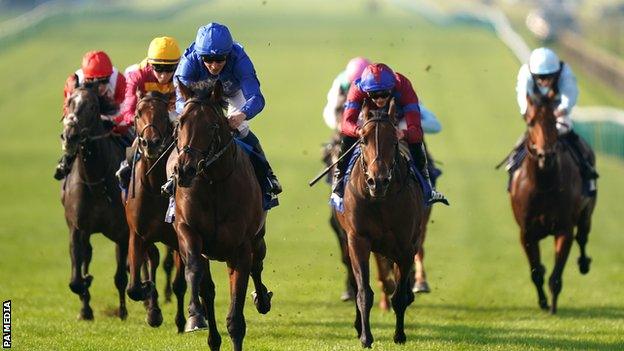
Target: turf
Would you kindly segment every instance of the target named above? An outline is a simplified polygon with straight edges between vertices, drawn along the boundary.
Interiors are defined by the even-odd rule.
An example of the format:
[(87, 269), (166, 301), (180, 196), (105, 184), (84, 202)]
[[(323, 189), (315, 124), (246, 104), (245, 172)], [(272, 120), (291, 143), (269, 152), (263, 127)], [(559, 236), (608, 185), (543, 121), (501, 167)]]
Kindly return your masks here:
[[(353, 328), (354, 306), (339, 301), (344, 275), (335, 240), (328, 225), (327, 187), (321, 184), (311, 190), (306, 183), (321, 167), (318, 150), (330, 133), (322, 123), (321, 112), (330, 82), (349, 58), (361, 54), (385, 62), (411, 78), (415, 88), (430, 109), (436, 112), (444, 127), (442, 134), (427, 137), (431, 149), (444, 166), (439, 188), (451, 199), (452, 207), (435, 207), (427, 241), (427, 266), (433, 293), (418, 297), (406, 315), (407, 345), (393, 345), (394, 315), (372, 309), (372, 325), (376, 350), (541, 350), (564, 349), (594, 350), (623, 349), (624, 328), (624, 265), (621, 209), (623, 161), (599, 155), (600, 193), (588, 249), (595, 262), (588, 276), (580, 276), (575, 261), (579, 250), (574, 247), (565, 273), (559, 315), (551, 316), (540, 312), (505, 190), (506, 175), (493, 169), (524, 128), (515, 107), (514, 82), (518, 67), (512, 54), (488, 30), (466, 26), (436, 27), (413, 15), (383, 5), (376, 14), (353, 0), (335, 6), (328, 2), (257, 1), (196, 4), (173, 15), (155, 18), (132, 12), (121, 16), (89, 16), (51, 22), (0, 51), (0, 65), (5, 73), (0, 88), (0, 248), (0, 298), (13, 300), (13, 348), (20, 350), (177, 350), (206, 349), (206, 332), (175, 335), (173, 304), (163, 304), (164, 324), (156, 330), (145, 325), (142, 303), (129, 302), (129, 319), (123, 322), (111, 315), (118, 301), (112, 278), (114, 271), (114, 245), (100, 235), (94, 235), (92, 302), (95, 322), (76, 322), (80, 301), (68, 288), (69, 273), (68, 236), (59, 199), (59, 186), (51, 177), (58, 155), (63, 80), (78, 66), (83, 52), (97, 48), (106, 50), (120, 69), (141, 59), (152, 36), (167, 34), (189, 44), (198, 26), (212, 20), (227, 23), (254, 61), (268, 105), (252, 124), (285, 187), (280, 206), (270, 213), (268, 225), (268, 256), (265, 262), (265, 282), (275, 293), (272, 312), (265, 316), (258, 315), (247, 299), (247, 350), (360, 350)], [(212, 264), (217, 290), (217, 319), (224, 341), (223, 350), (231, 349), (224, 322), (229, 299), (224, 264)], [(581, 78), (581, 104), (597, 104), (610, 102)], [(542, 244), (545, 266), (552, 268), (552, 242), (546, 239)]]

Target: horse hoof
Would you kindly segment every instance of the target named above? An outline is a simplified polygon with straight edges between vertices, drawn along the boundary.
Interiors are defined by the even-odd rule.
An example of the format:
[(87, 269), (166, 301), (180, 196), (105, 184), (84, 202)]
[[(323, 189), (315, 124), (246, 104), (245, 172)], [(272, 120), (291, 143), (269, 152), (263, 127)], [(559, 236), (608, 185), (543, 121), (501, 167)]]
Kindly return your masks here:
[(77, 317), (78, 320), (91, 321), (95, 320), (94, 319), (93, 310), (90, 308), (82, 308), (79, 315)]
[(195, 316), (190, 316), (186, 322), (184, 330), (184, 332), (192, 332), (207, 329), (208, 327), (206, 320), (202, 315), (193, 315)]
[(394, 343), (399, 344), (404, 344), (406, 341), (406, 336), (404, 332), (400, 332), (402, 333), (395, 333), (394, 338)]
[(158, 327), (162, 324), (163, 320), (162, 312), (159, 308), (156, 308), (149, 310), (146, 319), (147, 324), (151, 327)]
[(545, 310), (543, 311), (549, 310), (549, 306), (547, 302), (545, 301), (547, 300), (540, 300), (539, 303), (540, 309)]
[(578, 262), (579, 268), (581, 274), (586, 274), (588, 273), (590, 269), (590, 265), (592, 260), (590, 257), (584, 257), (582, 256), (578, 258)]
[(271, 291), (267, 291), (264, 294), (260, 295), (255, 291), (252, 294), (253, 300), (257, 310), (260, 314), (265, 314), (269, 312), (271, 308), (271, 301), (273, 294)]
[(147, 298), (146, 297), (143, 292), (143, 289), (135, 285), (130, 287), (126, 290), (127, 295), (134, 301), (143, 301)]
[(340, 298), (343, 302), (355, 300), (355, 294), (351, 291), (347, 290), (343, 292)]
[(554, 306), (551, 306), (549, 311), (550, 315), (555, 315), (557, 312), (557, 307), (553, 305)]
[(184, 315), (176, 315), (176, 317), (175, 321), (178, 331), (179, 334), (183, 333), (186, 321)]
[(372, 348), (372, 340), (363, 339), (365, 340), (361, 340), (362, 346), (364, 348)]
[(128, 313), (127, 309), (124, 305), (124, 307), (120, 307), (118, 311), (118, 315), (120, 319), (121, 320), (123, 321), (127, 319)]
[(420, 293), (430, 293), (431, 291), (429, 286), (427, 282), (425, 281), (421, 282), (416, 282), (413, 287), (412, 291), (415, 293), (419, 294)]

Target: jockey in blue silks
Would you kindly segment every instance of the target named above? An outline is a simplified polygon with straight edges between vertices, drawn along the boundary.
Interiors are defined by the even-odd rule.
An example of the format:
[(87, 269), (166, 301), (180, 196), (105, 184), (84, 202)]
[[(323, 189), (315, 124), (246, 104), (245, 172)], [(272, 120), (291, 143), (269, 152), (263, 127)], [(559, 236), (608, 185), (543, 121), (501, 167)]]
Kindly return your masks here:
[[(210, 23), (199, 28), (197, 33), (196, 40), (185, 50), (175, 74), (175, 80), (187, 85), (196, 82), (210, 80), (220, 80), (223, 86), (224, 98), (228, 105), (226, 114), (230, 127), (237, 131), (236, 136), (239, 140), (252, 147), (254, 151), (266, 160), (265, 156), (258, 139), (249, 128), (248, 121), (260, 113), (266, 104), (260, 89), (260, 85), (253, 64), (241, 45), (233, 40), (229, 30), (226, 26), (218, 23)], [(256, 171), (263, 173), (261, 176), (268, 178), (271, 187), (270, 192), (274, 195), (281, 193), (282, 188), (267, 161), (264, 167), (257, 167)], [(181, 114), (185, 102), (178, 90), (176, 102), (176, 112)]]

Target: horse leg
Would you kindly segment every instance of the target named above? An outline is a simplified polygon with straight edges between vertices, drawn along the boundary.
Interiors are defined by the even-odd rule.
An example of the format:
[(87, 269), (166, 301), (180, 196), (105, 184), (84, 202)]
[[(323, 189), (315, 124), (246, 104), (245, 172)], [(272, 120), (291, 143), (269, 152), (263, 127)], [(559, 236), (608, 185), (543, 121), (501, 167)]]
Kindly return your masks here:
[(580, 256), (577, 261), (579, 268), (581, 274), (587, 274), (590, 269), (591, 257), (586, 256), (586, 246), (591, 226), (591, 210), (589, 206), (581, 213), (579, 222), (577, 226), (577, 230), (575, 238), (579, 246), (580, 250)]
[(353, 272), (356, 280), (357, 285), (356, 308), (359, 313), (356, 312), (356, 324), (360, 321), (360, 328), (356, 328), (363, 347), (370, 348), (373, 342), (373, 337), (370, 328), (370, 310), (372, 307), (374, 294), (370, 286), (369, 257), (370, 259), (370, 243), (365, 239), (354, 236), (349, 234), (348, 241), (349, 250)]
[(185, 277), (185, 267), (182, 261), (180, 254), (176, 251), (174, 255), (174, 262), (176, 269), (176, 274), (172, 283), (172, 290), (176, 297), (177, 301), (177, 310), (175, 320), (176, 325), (179, 333), (184, 332), (184, 328), (186, 321), (184, 314), (184, 296), (187, 287)]
[(201, 255), (201, 251), (203, 246), (202, 239), (185, 224), (180, 224), (177, 229), (180, 251), (185, 264), (185, 277), (187, 284), (190, 288), (190, 295), (188, 311), (189, 315), (184, 328), (185, 332), (192, 332), (198, 330), (204, 329), (208, 327), (206, 320), (203, 314), (203, 309), (199, 297), (201, 284), (205, 271), (205, 263)]
[(126, 270), (127, 268), (128, 242), (121, 240), (116, 246), (116, 253), (117, 267), (116, 272), (114, 278), (115, 285), (118, 291), (119, 297), (119, 306), (118, 315), (121, 320), (125, 320), (128, 314), (126, 305), (125, 296), (126, 287), (128, 283), (128, 279)]
[(153, 287), (149, 281), (142, 283), (141, 278), (141, 270), (144, 270), (144, 279), (148, 281), (148, 277), (146, 273), (145, 261), (148, 244), (133, 230), (131, 230), (129, 240), (128, 264), (129, 268), (130, 278), (127, 293), (130, 298), (135, 301), (144, 301), (150, 294)]
[(236, 256), (235, 260), (227, 262), (228, 266), (230, 285), (230, 290), (231, 300), (229, 312), (227, 316), (227, 326), (228, 332), (232, 340), (233, 351), (242, 351), (243, 340), (246, 332), (246, 324), (243, 312), (247, 287), (250, 273), (252, 250), (250, 243), (246, 243), (241, 246), (239, 251)]
[(92, 309), (89, 304), (90, 298), (89, 288), (92, 282), (93, 278), (89, 273), (89, 267), (92, 257), (92, 246), (90, 243), (90, 235), (85, 235), (83, 245), (84, 253), (82, 265), (82, 275), (85, 289), (83, 294), (80, 297), (83, 304), (80, 315), (80, 319), (85, 320), (93, 320), (93, 313)]
[(428, 284), (427, 279), (426, 273), (424, 265), (424, 258), (425, 254), (424, 245), (425, 240), (427, 231), (427, 226), (431, 212), (431, 207), (426, 212), (426, 213), (422, 220), (421, 227), (421, 234), (419, 238), (418, 247), (419, 249), (414, 257), (415, 271), (415, 277), (414, 285), (412, 289), (413, 293), (430, 293), (430, 288)]
[(71, 269), (71, 274), (69, 286), (70, 290), (79, 296), (82, 303), (82, 307), (77, 319), (86, 320), (93, 320), (93, 312), (90, 306), (89, 307), (90, 296), (88, 288), (93, 278), (86, 279), (83, 274), (86, 259), (90, 257), (90, 247), (88, 239), (89, 234), (76, 228), (72, 228), (70, 231), (70, 247)]
[(342, 261), (346, 268), (347, 274), (347, 278), (345, 284), (346, 288), (344, 292), (342, 293), (341, 298), (342, 301), (346, 301), (353, 300), (355, 296), (356, 285), (349, 257), (348, 250), (347, 240), (346, 235), (342, 229), (335, 215), (335, 211), (331, 211), (330, 224), (338, 240), (341, 252), (341, 257)]
[(394, 273), (398, 283), (394, 294), (392, 297), (392, 305), (395, 312), (396, 319), (394, 339), (394, 342), (398, 344), (403, 344), (406, 340), (406, 336), (404, 330), (404, 318), (406, 309), (414, 300), (414, 294), (410, 288), (410, 279), (413, 273), (412, 270), (412, 262), (414, 255), (409, 253), (399, 260), (395, 266)]
[(573, 241), (571, 232), (562, 233), (555, 235), (555, 264), (551, 275), (549, 279), (549, 287), (551, 292), (552, 302), (550, 310), (550, 314), (555, 314), (557, 310), (557, 304), (558, 296), (562, 288), (562, 275), (571, 247)]
[(205, 259), (206, 267), (205, 274), (203, 278), (203, 282), (200, 291), (209, 327), (209, 332), (207, 342), (211, 351), (219, 351), (221, 344), (221, 337), (218, 331), (215, 317), (214, 302), (216, 294), (215, 290), (215, 286), (211, 275), (209, 261)]
[(377, 266), (377, 277), (378, 285), (381, 290), (381, 294), (380, 299), (379, 306), (382, 311), (388, 311), (390, 305), (389, 296), (392, 295), (396, 288), (396, 284), (392, 275), (392, 263), (386, 258), (379, 254), (374, 254), (374, 258), (376, 262)]
[(164, 296), (165, 294), (165, 302), (167, 303), (171, 302), (172, 288), (171, 284), (172, 280), (172, 273), (174, 265), (173, 248), (167, 247), (166, 255), (163, 261), (163, 269), (166, 275)]
[(521, 243), (526, 254), (529, 262), (531, 273), (531, 278), (537, 290), (538, 296), (538, 304), (542, 310), (547, 310), (548, 306), (547, 299), (543, 289), (545, 268), (541, 263), (540, 253), (538, 241), (532, 238), (528, 238), (527, 234), (524, 230), (521, 234)]
[(159, 327), (163, 321), (163, 316), (158, 304), (158, 293), (155, 287), (157, 270), (160, 260), (159, 252), (156, 246), (153, 243), (148, 246), (147, 256), (148, 255), (149, 270), (148, 281), (152, 288), (147, 300), (147, 308), (148, 312), (146, 318), (146, 322), (152, 327)]
[(251, 274), (255, 290), (252, 294), (254, 303), (258, 312), (262, 314), (265, 314), (269, 312), (271, 308), (271, 300), (273, 293), (269, 291), (263, 283), (261, 275), (263, 270), (263, 261), (266, 255), (266, 244), (264, 239), (265, 227), (264, 225), (253, 241), (252, 255)]

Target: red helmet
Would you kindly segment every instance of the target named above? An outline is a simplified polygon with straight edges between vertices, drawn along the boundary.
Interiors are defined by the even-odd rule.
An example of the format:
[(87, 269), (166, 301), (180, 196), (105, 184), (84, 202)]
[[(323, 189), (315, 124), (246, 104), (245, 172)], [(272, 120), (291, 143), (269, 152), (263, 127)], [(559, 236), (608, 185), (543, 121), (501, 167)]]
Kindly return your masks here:
[(85, 54), (82, 61), (82, 68), (85, 78), (92, 78), (109, 77), (113, 72), (113, 67), (110, 59), (107, 54), (102, 51), (90, 51)]

